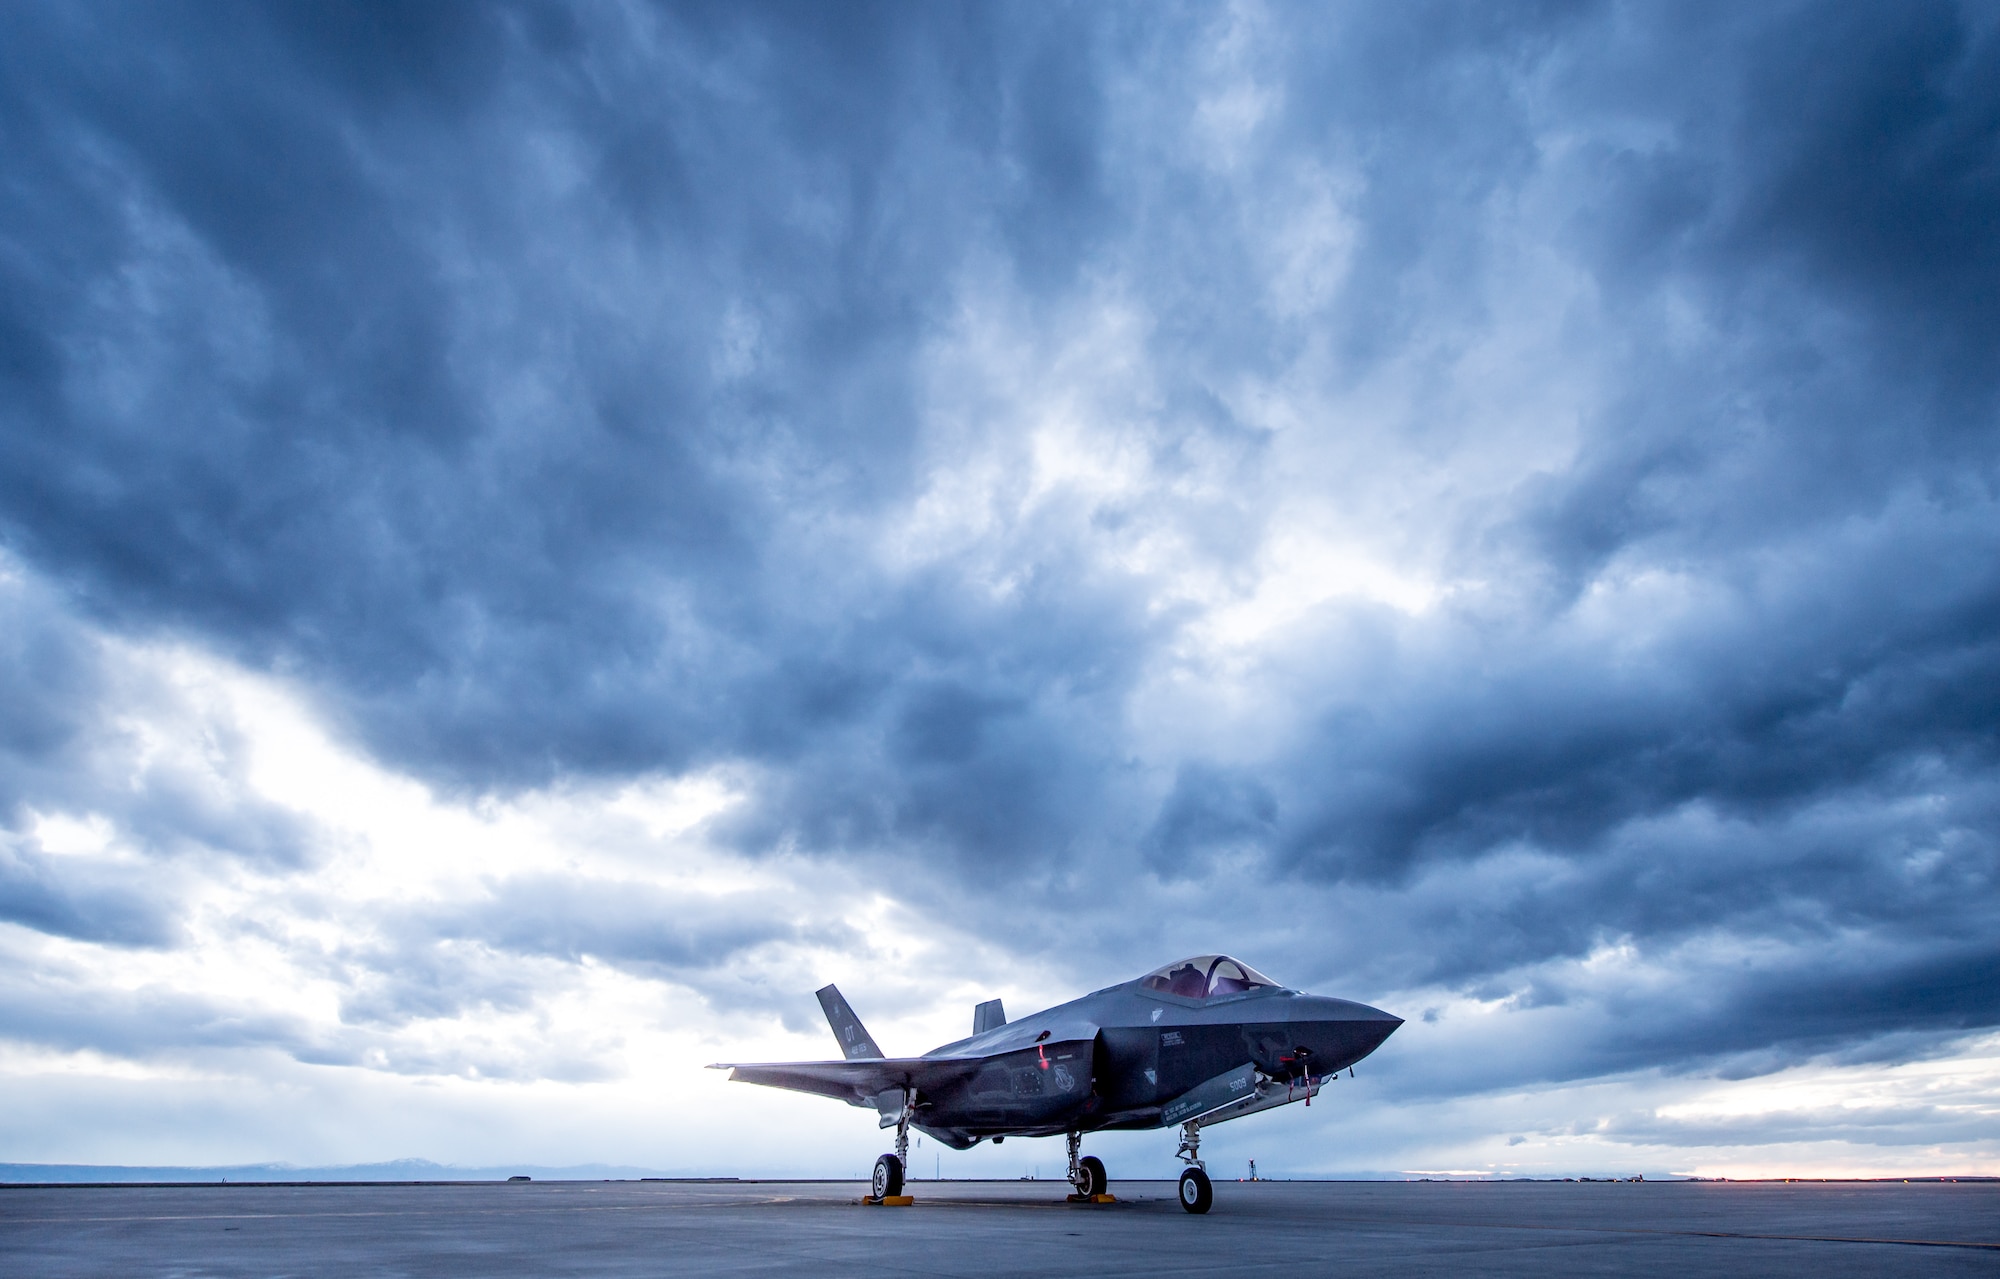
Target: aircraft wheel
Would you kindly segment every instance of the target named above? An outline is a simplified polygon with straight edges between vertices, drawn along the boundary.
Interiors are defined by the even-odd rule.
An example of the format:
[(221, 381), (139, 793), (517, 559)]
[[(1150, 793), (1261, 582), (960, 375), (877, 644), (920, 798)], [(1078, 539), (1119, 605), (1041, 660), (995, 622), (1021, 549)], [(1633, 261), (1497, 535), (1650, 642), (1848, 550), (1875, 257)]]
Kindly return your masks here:
[(1206, 1214), (1212, 1205), (1213, 1195), (1211, 1182), (1203, 1170), (1191, 1167), (1183, 1171), (1179, 1180), (1179, 1196), (1181, 1204), (1185, 1211), (1196, 1214)]
[(1101, 1160), (1094, 1156), (1085, 1156), (1079, 1162), (1076, 1184), (1077, 1192), (1087, 1197), (1105, 1194), (1108, 1179), (1105, 1167)]
[(874, 1169), (872, 1183), (873, 1196), (878, 1199), (899, 1195), (903, 1192), (904, 1170), (902, 1162), (895, 1154), (884, 1154), (877, 1159)]

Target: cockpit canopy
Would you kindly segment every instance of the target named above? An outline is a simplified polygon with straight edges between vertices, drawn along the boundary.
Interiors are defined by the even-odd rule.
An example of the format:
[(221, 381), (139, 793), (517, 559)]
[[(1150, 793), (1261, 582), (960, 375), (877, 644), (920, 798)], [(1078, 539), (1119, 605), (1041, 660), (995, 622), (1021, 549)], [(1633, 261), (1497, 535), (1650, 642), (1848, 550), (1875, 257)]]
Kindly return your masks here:
[(1206, 999), (1241, 993), (1258, 988), (1275, 988), (1279, 984), (1232, 957), (1212, 954), (1184, 959), (1157, 969), (1140, 980), (1141, 988), (1194, 999)]

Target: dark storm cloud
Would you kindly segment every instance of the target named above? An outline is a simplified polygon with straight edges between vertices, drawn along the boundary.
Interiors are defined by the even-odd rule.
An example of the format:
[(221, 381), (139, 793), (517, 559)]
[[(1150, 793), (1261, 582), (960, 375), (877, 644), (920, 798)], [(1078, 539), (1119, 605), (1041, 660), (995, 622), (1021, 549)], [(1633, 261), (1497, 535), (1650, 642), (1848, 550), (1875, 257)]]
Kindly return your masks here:
[[(1397, 873), (1427, 856), (1466, 855), (1518, 838), (1558, 847), (1585, 848), (1621, 822), (1699, 800), (1730, 813), (1773, 816), (1831, 793), (1888, 786), (1920, 764), (1977, 777), (1994, 762), (2000, 674), (2000, 585), (1990, 530), (1919, 506), (1870, 538), (1830, 538), (1825, 551), (1767, 568), (1742, 564), (1744, 576), (1760, 573), (1761, 617), (1718, 617), (1698, 650), (1649, 653), (1644, 669), (1550, 628), (1532, 651), (1504, 653), (1505, 666), (1451, 687), (1435, 677), (1412, 680), (1367, 707), (1372, 723), (1336, 718), (1300, 762), (1311, 761), (1292, 811), (1322, 809), (1299, 828), (1292, 856), (1341, 873)], [(1928, 566), (1923, 578), (1908, 575), (1914, 562)]]
[[(1701, 49), (1732, 91), (1715, 97), (1712, 79), (1675, 77), (1658, 47), (1626, 44), (1580, 75), (1587, 97), (1630, 102), (1629, 76), (1650, 82), (1655, 122), (1674, 131), (1670, 145), (1594, 150), (1578, 166), (1595, 191), (1573, 225), (1600, 281), (1636, 319), (1665, 320), (1654, 303), (1672, 290), (1697, 297), (1724, 329), (1691, 360), (1651, 359), (1631, 372), (1625, 406), (1579, 467), (1537, 513), (1551, 559), (1577, 570), (1637, 541), (1699, 555), (1739, 553), (1781, 529), (1866, 513), (1911, 484), (1947, 503), (1983, 498), (1991, 473), (1997, 371), (1990, 352), (1999, 324), (2000, 248), (1988, 232), (2000, 210), (1995, 148), (2000, 125), (2000, 46), (1989, 21), (1949, 5), (1920, 5), (1896, 12), (1801, 10)], [(1685, 50), (1705, 33), (1681, 30), (1670, 35)]]
[(760, 992), (734, 974), (758, 948), (778, 943), (848, 946), (856, 939), (838, 921), (814, 921), (803, 903), (783, 903), (767, 893), (723, 895), (666, 891), (654, 885), (586, 877), (523, 875), (493, 884), (482, 900), (382, 913), (382, 941), (326, 956), (325, 970), (346, 989), (341, 1018), (350, 1024), (394, 1027), (419, 1019), (456, 1016), (473, 1009), (521, 1010), (543, 993), (534, 971), (493, 959), (601, 963), (627, 972), (674, 982), (729, 1007), (763, 1007), (797, 992)]
[[(1602, 1007), (1611, 1029), (1571, 1066), (1600, 1070), (1991, 1025), (2000, 1014), (1977, 977), (1999, 927), (1990, 829), (2000, 668), (1994, 352), (2000, 328), (2000, 36), (1980, 10), (1921, 3), (1888, 9), (1431, 6), (1271, 12), (1264, 44), (1207, 10), (806, 7), (13, 7), (0, 24), (0, 535), (67, 608), (128, 636), (178, 636), (296, 676), (381, 759), (465, 792), (742, 762), (756, 795), (715, 830), (738, 845), (921, 867), (934, 905), (987, 929), (1064, 942), (1122, 896), (1254, 872), (1277, 891), (1364, 888), (1396, 902), (1371, 954), (1319, 936), (1308, 967), (1571, 999), (1532, 970), (1622, 937), (1659, 950), (1717, 933), (1783, 943), (1712, 1006)], [(1580, 280), (1562, 373), (1595, 386), (1569, 454), (1497, 495), (1412, 503), (1402, 518), (1443, 540), (1448, 570), (1477, 584), (1418, 618), (1362, 609), (1312, 621), (1315, 653), (1272, 676), (1273, 726), (1253, 750), (1134, 729), (1140, 684), (1181, 640), (1187, 605), (1086, 545), (1153, 517), (1174, 522), (1173, 554), (1225, 581), (1249, 572), (1284, 486), (1268, 427), (1241, 419), (1245, 380), (1294, 378), (1310, 390), (1297, 432), (1337, 443), (1350, 424), (1314, 401), (1409, 377), (1408, 455), (1448, 457), (1456, 406), (1432, 396), (1523, 287), (1514, 263), (1546, 258)], [(899, 574), (880, 567), (875, 534), (922, 496), (930, 469), (1015, 428), (997, 408), (955, 437), (926, 418), (937, 344), (987, 277), (1036, 334), (1113, 295), (1148, 315), (1137, 354), (1152, 372), (1121, 438), (1159, 485), (1079, 510), (1053, 503), (982, 544)], [(749, 913), (662, 924), (649, 904), (539, 890), (411, 934), (647, 968), (780, 937)], [(101, 676), (19, 620), (4, 733), (16, 811), (69, 784), (65, 747)], [(1308, 177), (1341, 174), (1348, 255), (1337, 285), (1269, 262)], [(131, 818), (204, 844), (283, 847), (285, 835), (225, 831), (164, 795)], [(77, 933), (110, 921), (23, 870), (14, 910)], [(443, 971), (357, 1010), (382, 1021), (464, 1001)], [(1213, 926), (1234, 936), (1301, 935), (1267, 900)], [(1869, 965), (1836, 969), (1865, 999), (1813, 984), (1812, 959), (1852, 951)], [(1437, 886), (1485, 868), (1499, 878), (1470, 903)], [(1377, 485), (1364, 473), (1320, 500), (1360, 508)], [(1034, 918), (978, 924), (1001, 887)], [(1549, 860), (1514, 882), (1493, 868), (1524, 850)], [(1228, 57), (1247, 83), (1197, 103)]]
[(146, 1061), (197, 1061), (231, 1053), (273, 1053), (310, 1065), (359, 1066), (411, 1075), (470, 1075), (491, 1078), (551, 1079), (578, 1082), (604, 1077), (606, 1067), (585, 1046), (558, 1043), (541, 1045), (526, 1053), (474, 1043), (432, 1048), (380, 1038), (370, 1026), (328, 1028), (302, 1017), (247, 1010), (241, 1001), (192, 996), (156, 987), (114, 991), (73, 980), (76, 974), (42, 975), (40, 981), (0, 983), (0, 1020), (10, 1040), (60, 1051), (81, 1051)]
[[(15, 575), (0, 561), (0, 764), (0, 881), (0, 912), (18, 922), (66, 935), (146, 945), (160, 944), (171, 933), (176, 870), (155, 860), (218, 853), (261, 867), (298, 867), (314, 856), (315, 840), (299, 817), (249, 793), (244, 745), (233, 723), (201, 714), (162, 674), (108, 643), (70, 615), (60, 594)], [(39, 818), (104, 820), (106, 840), (155, 862), (141, 871), (94, 855), (45, 856), (33, 832)], [(158, 749), (133, 722), (150, 714), (158, 724), (183, 726), (204, 748), (195, 753)]]
[(152, 889), (131, 886), (119, 867), (65, 864), (66, 859), (39, 857), (10, 842), (0, 844), (0, 919), (55, 936), (127, 946), (164, 946), (176, 936), (169, 905), (159, 900)]
[[(791, 503), (865, 505), (908, 482), (910, 349), (962, 251), (950, 228), (985, 221), (1025, 240), (1054, 278), (1086, 247), (1075, 226), (1090, 196), (1090, 44), (1058, 28), (992, 33), (978, 17), (871, 10), (510, 10), (484, 6), (413, 15), (388, 7), (346, 13), (142, 9), (11, 15), (9, 242), (16, 378), (8, 409), (6, 521), (13, 540), (116, 620), (191, 626), (250, 656), (324, 670), (378, 750), (479, 788), (569, 768), (672, 767), (746, 747), (780, 750), (846, 704), (816, 696), (820, 684), (882, 684), (897, 668), (817, 670), (822, 617), (795, 608), (767, 535)], [(1004, 157), (1019, 194), (961, 196)]]
[(299, 1019), (248, 1012), (233, 1004), (154, 988), (126, 991), (91, 989), (86, 985), (47, 977), (36, 983), (9, 983), (0, 987), (0, 1020), (11, 1039), (63, 1050), (93, 1050), (114, 1056), (135, 1057), (214, 1050), (275, 1048), (304, 1056), (317, 1056), (314, 1029)]
[(774, 918), (773, 903), (760, 895), (744, 894), (721, 898), (670, 893), (645, 885), (535, 877), (508, 880), (483, 907), (432, 927), (445, 936), (469, 936), (508, 951), (574, 960), (587, 955), (659, 971), (695, 972), (723, 965), (748, 948), (778, 939), (796, 939), (796, 929)]
[(1689, 1147), (1709, 1146), (1746, 1147), (1778, 1143), (1841, 1142), (1880, 1147), (1934, 1145), (1945, 1143), (1989, 1141), (2000, 1134), (2000, 1125), (1983, 1117), (1966, 1115), (1962, 1106), (1912, 1104), (1870, 1108), (1789, 1112), (1703, 1121), (1622, 1118), (1599, 1128), (1578, 1124), (1572, 1132), (1596, 1132), (1621, 1143)]
[[(670, 890), (653, 883), (573, 870), (565, 874), (530, 872), (487, 880), (477, 892), (408, 903), (370, 903), (358, 912), (321, 886), (232, 913), (225, 926), (239, 938), (283, 949), (305, 978), (321, 983), (338, 1001), (338, 1025), (321, 1026), (316, 1037), (280, 1046), (302, 1061), (349, 1063), (367, 1061), (406, 1073), (455, 1072), (470, 1062), (488, 1075), (530, 1073), (540, 1065), (509, 1058), (503, 1049), (429, 1051), (400, 1040), (395, 1033), (418, 1023), (525, 1014), (574, 981), (580, 968), (608, 969), (675, 986), (724, 1014), (778, 1015), (793, 1029), (820, 1029), (824, 1022), (794, 955), (827, 950), (854, 952), (865, 941), (829, 911), (826, 901), (788, 890), (736, 891)], [(301, 919), (323, 928), (330, 915), (344, 924), (333, 942), (287, 934), (286, 923)], [(580, 1047), (559, 1045), (563, 1078), (595, 1077)], [(118, 1034), (116, 1016), (103, 1033)]]

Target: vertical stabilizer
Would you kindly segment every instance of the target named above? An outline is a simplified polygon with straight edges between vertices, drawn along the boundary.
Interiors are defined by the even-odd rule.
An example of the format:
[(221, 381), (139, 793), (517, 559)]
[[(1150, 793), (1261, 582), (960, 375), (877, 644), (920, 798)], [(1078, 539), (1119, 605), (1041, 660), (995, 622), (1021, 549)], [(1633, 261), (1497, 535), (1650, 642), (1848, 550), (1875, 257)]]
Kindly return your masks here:
[(831, 984), (815, 992), (846, 1059), (880, 1059), (884, 1055), (861, 1023), (835, 985)]
[(996, 998), (979, 1004), (975, 1008), (973, 1030), (973, 1034), (977, 1035), (1004, 1025), (1006, 1021), (1002, 1000)]

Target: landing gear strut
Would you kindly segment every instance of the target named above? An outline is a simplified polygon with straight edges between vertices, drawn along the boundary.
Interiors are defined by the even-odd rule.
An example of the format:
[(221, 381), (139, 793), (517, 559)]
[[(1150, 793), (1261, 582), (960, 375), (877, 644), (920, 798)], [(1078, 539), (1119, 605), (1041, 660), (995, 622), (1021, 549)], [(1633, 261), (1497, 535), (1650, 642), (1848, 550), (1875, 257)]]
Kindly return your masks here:
[(881, 1155), (875, 1164), (871, 1186), (874, 1198), (879, 1201), (889, 1197), (900, 1196), (903, 1192), (908, 1146), (908, 1114), (906, 1106), (903, 1118), (898, 1121), (894, 1153)]
[(1199, 1119), (1192, 1119), (1182, 1125), (1179, 1149), (1176, 1155), (1188, 1165), (1180, 1176), (1178, 1188), (1180, 1202), (1185, 1211), (1196, 1214), (1206, 1214), (1212, 1205), (1213, 1195), (1212, 1185), (1199, 1156)]
[(1067, 1135), (1068, 1147), (1068, 1178), (1078, 1198), (1089, 1199), (1105, 1194), (1107, 1185), (1107, 1173), (1101, 1160), (1094, 1156), (1079, 1157), (1081, 1137), (1081, 1131), (1072, 1131)]

